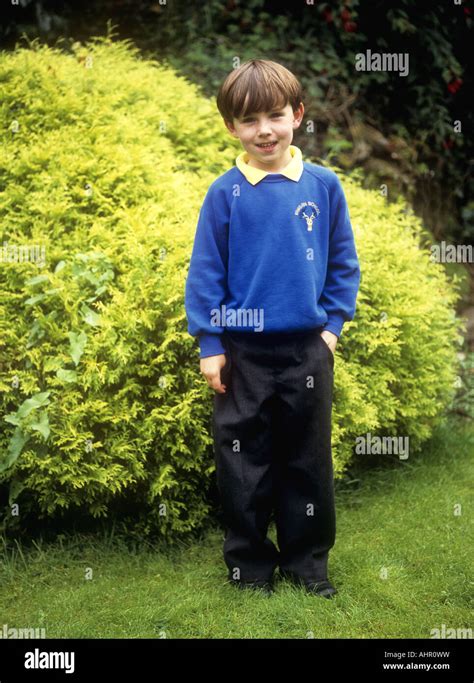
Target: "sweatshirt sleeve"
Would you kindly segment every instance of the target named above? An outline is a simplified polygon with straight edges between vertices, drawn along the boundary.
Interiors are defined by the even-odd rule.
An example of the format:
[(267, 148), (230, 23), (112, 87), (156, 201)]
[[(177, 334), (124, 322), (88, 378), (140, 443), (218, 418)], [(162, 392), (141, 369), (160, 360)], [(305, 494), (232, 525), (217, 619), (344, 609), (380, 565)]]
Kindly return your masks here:
[(188, 332), (193, 336), (197, 336), (200, 347), (200, 358), (225, 353), (222, 337), (224, 327), (212, 325), (212, 309), (219, 309), (227, 293), (228, 239), (228, 229), (229, 219), (226, 199), (223, 191), (211, 184), (200, 210), (185, 288), (185, 306), (188, 323)]
[(357, 295), (360, 283), (360, 268), (346, 199), (339, 178), (335, 175), (335, 184), (332, 191), (331, 202), (331, 215), (327, 274), (324, 287), (319, 302), (326, 311), (328, 318), (325, 328), (339, 337), (344, 323), (353, 319), (355, 312)]

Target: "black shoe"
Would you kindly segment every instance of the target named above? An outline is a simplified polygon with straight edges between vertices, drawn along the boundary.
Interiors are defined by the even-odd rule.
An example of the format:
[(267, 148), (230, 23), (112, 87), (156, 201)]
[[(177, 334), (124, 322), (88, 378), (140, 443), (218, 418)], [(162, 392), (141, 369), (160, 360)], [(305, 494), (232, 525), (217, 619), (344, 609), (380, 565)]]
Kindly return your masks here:
[(272, 585), (270, 581), (240, 581), (230, 580), (230, 583), (242, 590), (253, 590), (258, 591), (267, 596), (273, 595), (274, 591)]
[(315, 582), (305, 582), (304, 585), (305, 589), (309, 594), (324, 597), (330, 599), (338, 592), (328, 579)]
[(304, 587), (309, 594), (328, 598), (332, 598), (333, 595), (337, 594), (337, 591), (328, 579), (313, 581), (306, 580), (290, 571), (280, 569), (280, 574), (282, 578), (287, 580), (300, 587)]

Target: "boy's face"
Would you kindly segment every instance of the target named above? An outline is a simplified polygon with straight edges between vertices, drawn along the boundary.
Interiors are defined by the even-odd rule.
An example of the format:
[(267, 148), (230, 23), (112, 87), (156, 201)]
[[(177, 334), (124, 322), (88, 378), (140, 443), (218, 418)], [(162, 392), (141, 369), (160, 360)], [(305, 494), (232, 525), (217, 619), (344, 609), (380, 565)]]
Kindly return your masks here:
[[(249, 164), (258, 168), (269, 171), (283, 169), (291, 160), (291, 155), (288, 148), (293, 139), (293, 132), (301, 123), (304, 112), (304, 106), (302, 102), (294, 113), (290, 104), (281, 108), (277, 108), (271, 111), (248, 114), (238, 119), (234, 117), (232, 125), (226, 121), (226, 126), (233, 136), (239, 139), (249, 156)], [(276, 143), (266, 149), (260, 145), (269, 142)]]

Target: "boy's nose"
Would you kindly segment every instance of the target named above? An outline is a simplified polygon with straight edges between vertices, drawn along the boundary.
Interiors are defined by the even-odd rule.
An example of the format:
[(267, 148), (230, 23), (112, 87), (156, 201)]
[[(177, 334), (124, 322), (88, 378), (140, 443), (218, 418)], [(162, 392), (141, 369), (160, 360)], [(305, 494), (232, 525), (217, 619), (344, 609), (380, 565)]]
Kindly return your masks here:
[(271, 127), (269, 122), (262, 122), (258, 130), (258, 135), (259, 137), (263, 137), (267, 136), (271, 134)]

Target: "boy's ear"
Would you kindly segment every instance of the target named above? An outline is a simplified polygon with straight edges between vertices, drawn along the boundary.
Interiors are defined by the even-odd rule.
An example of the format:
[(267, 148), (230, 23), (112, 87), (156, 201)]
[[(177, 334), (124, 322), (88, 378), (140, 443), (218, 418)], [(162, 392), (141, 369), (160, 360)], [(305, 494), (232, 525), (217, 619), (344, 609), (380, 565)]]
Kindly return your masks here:
[(304, 106), (303, 102), (300, 102), (298, 109), (294, 112), (294, 121), (293, 125), (294, 129), (298, 128), (300, 125), (302, 121), (304, 114)]

